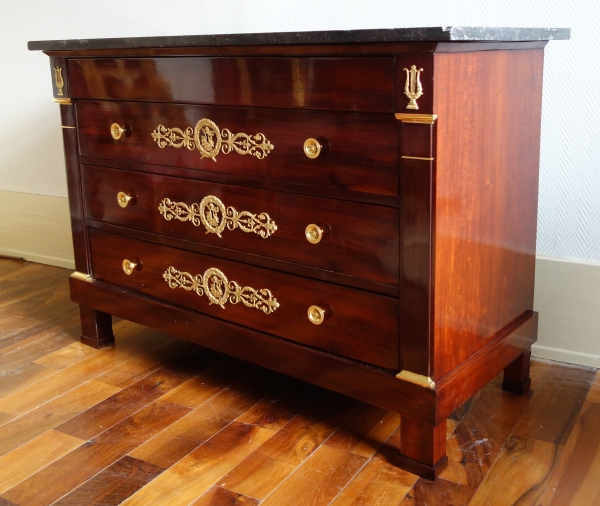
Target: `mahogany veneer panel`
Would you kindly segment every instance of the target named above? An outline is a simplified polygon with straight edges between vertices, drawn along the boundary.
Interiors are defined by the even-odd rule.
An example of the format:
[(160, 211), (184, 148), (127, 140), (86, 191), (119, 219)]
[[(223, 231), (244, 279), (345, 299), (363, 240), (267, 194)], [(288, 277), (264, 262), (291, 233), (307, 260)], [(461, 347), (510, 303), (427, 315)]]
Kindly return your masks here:
[(435, 88), (434, 108), (441, 118), (437, 123), (435, 218), (435, 264), (433, 338), (433, 377), (438, 380), (484, 346), (497, 331), (522, 314), (533, 309), (533, 289), (534, 285), (543, 50), (501, 51), (435, 55), (436, 79), (446, 84)]
[[(211, 183), (91, 166), (82, 166), (86, 215), (92, 219), (160, 234), (311, 266), (369, 279), (383, 283), (398, 284), (398, 213), (396, 209), (291, 194), (268, 192), (236, 186)], [(258, 215), (266, 212), (278, 228), (263, 239), (258, 233), (246, 233), (238, 228), (234, 230), (224, 229), (221, 234), (209, 233), (196, 217), (196, 227), (191, 221), (167, 220), (159, 211), (159, 205), (165, 198), (191, 206), (209, 195), (219, 198), (226, 207), (232, 207), (239, 212), (246, 211)], [(317, 244), (312, 244), (305, 238), (305, 228), (312, 223), (319, 224), (326, 232), (326, 236)], [(116, 196), (120, 190), (135, 196), (126, 208), (119, 207)]]
[(163, 102), (191, 102), (222, 105), (393, 112), (394, 61), (392, 57), (324, 57), (302, 58), (258, 57), (244, 58), (218, 57), (95, 59), (69, 59), (70, 97), (77, 98)]
[[(397, 299), (293, 276), (243, 264), (91, 230), (90, 241), (94, 278), (131, 289), (177, 305), (322, 349), (390, 369), (398, 369), (398, 342), (386, 338), (398, 333)], [(268, 289), (280, 306), (267, 314), (258, 308), (246, 307), (241, 301), (236, 304), (225, 302), (224, 307), (211, 303), (206, 295), (199, 296), (195, 291), (188, 291), (181, 288), (170, 288), (162, 275), (171, 267), (194, 276), (202, 275), (212, 267), (223, 272), (228, 280), (237, 282), (241, 287), (250, 287), (256, 290)], [(331, 308), (331, 316), (319, 325), (312, 324), (307, 317), (308, 308), (315, 304)], [(141, 260), (141, 267), (128, 276), (124, 273), (121, 265), (124, 258)], [(370, 317), (375, 307), (381, 316), (374, 320)]]
[[(398, 177), (397, 122), (391, 114), (347, 113), (330, 113), (301, 110), (287, 111), (284, 119), (278, 109), (242, 108), (172, 104), (121, 102), (79, 101), (76, 107), (81, 156), (85, 156), (133, 160), (137, 162), (184, 167), (223, 174), (270, 180), (307, 186), (316, 186), (382, 195), (398, 195)], [(168, 128), (193, 129), (202, 118), (212, 119), (221, 130), (227, 127), (232, 133), (263, 134), (274, 147), (263, 159), (234, 152), (229, 154), (219, 153), (214, 159), (203, 158), (197, 149), (166, 147), (160, 148), (151, 135), (160, 124)], [(307, 138), (322, 138), (327, 148), (317, 159), (310, 159), (304, 154), (303, 145)], [(127, 128), (128, 132), (116, 141), (111, 135), (110, 127), (113, 122)]]

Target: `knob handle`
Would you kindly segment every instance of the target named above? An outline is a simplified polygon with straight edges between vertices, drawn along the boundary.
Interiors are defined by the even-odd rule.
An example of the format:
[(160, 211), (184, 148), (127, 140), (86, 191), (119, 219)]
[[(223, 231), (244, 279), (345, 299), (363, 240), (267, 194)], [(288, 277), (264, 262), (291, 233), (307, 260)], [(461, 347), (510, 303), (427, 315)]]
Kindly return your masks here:
[(323, 149), (323, 143), (318, 140), (314, 138), (307, 138), (304, 143), (304, 152), (307, 157), (313, 159), (317, 158), (321, 153)]
[(127, 206), (133, 198), (133, 196), (124, 192), (118, 192), (117, 197), (117, 201), (120, 207), (124, 208), (128, 207)]
[(127, 275), (131, 275), (136, 268), (139, 269), (141, 265), (141, 264), (140, 260), (136, 258), (132, 261), (128, 259), (124, 259), (122, 263), (122, 268), (125, 274)]
[(329, 307), (325, 307), (328, 305), (321, 306), (315, 305), (311, 305), (308, 309), (308, 318), (311, 323), (315, 325), (320, 325), (331, 315), (331, 311)]
[(110, 128), (110, 132), (112, 137), (116, 140), (121, 139), (122, 135), (126, 133), (126, 128), (121, 126), (117, 123), (113, 123)]
[(315, 224), (309, 224), (305, 230), (305, 236), (308, 241), (312, 244), (318, 244), (321, 240), (323, 238), (324, 232), (322, 228)]

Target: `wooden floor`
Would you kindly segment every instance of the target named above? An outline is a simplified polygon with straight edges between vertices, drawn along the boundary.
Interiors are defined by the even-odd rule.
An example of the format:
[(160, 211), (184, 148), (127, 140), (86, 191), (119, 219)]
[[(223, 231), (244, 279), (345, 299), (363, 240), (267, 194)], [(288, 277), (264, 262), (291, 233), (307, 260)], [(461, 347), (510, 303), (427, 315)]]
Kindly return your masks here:
[(449, 467), (434, 484), (391, 466), (398, 449), (400, 416), (328, 391), (224, 356), (126, 321), (114, 323), (117, 346), (97, 351), (79, 344), (78, 308), (68, 300), (68, 270), (0, 258), (0, 505), (180, 505), (334, 505), (530, 505), (600, 504), (600, 377), (595, 370), (535, 360), (532, 372), (532, 392), (524, 398), (501, 391), (498, 377), (453, 416), (448, 425)]

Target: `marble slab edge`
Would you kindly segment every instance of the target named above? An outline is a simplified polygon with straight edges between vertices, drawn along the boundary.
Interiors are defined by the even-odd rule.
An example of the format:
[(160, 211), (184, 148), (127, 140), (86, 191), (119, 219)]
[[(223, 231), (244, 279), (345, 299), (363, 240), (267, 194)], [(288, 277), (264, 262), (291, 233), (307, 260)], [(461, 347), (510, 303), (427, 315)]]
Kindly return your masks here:
[(566, 40), (570, 38), (570, 28), (468, 27), (430, 27), (428, 28), (405, 28), (350, 30), (290, 32), (230, 34), (115, 38), (28, 41), (28, 50), (62, 51), (108, 49), (162, 48), (217, 46), (270, 45), (381, 43), (410, 42), (447, 42), (452, 41), (475, 42), (506, 42), (525, 41)]

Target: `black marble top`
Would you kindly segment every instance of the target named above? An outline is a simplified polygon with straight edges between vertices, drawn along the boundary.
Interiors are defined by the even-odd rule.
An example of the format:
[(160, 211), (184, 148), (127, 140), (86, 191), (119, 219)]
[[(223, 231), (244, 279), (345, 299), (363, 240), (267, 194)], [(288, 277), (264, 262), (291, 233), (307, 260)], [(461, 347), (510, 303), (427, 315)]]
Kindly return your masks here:
[(292, 44), (387, 43), (394, 42), (435, 42), (456, 41), (473, 42), (490, 41), (503, 42), (553, 40), (565, 40), (570, 38), (570, 28), (516, 28), (494, 27), (430, 27), (428, 28), (407, 28), (293, 32), (227, 34), (147, 37), (32, 41), (28, 42), (28, 49), (33, 50), (75, 50), (194, 47), (205, 46), (281, 45)]

